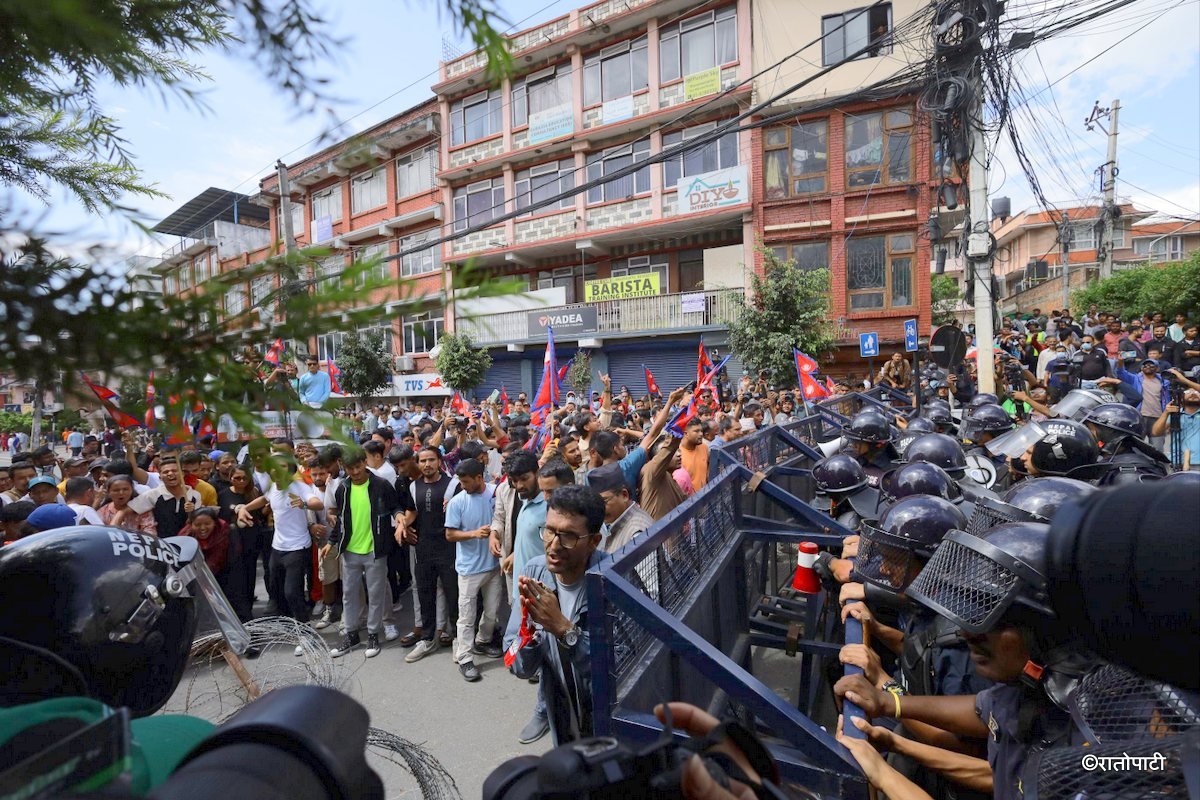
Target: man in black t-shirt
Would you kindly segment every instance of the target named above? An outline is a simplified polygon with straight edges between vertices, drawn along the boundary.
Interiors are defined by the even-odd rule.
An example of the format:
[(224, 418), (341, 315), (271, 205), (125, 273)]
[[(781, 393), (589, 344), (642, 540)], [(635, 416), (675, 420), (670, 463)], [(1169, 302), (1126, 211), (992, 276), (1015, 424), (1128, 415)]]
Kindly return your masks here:
[(1080, 351), (1075, 357), (1081, 365), (1080, 378), (1085, 381), (1096, 381), (1103, 377), (1112, 377), (1112, 372), (1105, 348), (1097, 345), (1093, 336), (1083, 336)]
[(411, 484), (410, 489), (415, 508), (406, 513), (408, 543), (413, 544), (416, 558), (415, 577), (420, 602), (422, 638), (405, 658), (405, 662), (412, 663), (435, 651), (439, 643), (435, 635), (437, 590), (439, 580), (446, 599), (448, 630), (456, 630), (458, 602), (458, 579), (454, 564), (456, 553), (455, 544), (447, 539), (445, 533), (445, 518), (446, 506), (459, 486), (457, 479), (447, 476), (442, 470), (442, 457), (438, 448), (426, 447), (418, 453), (418, 468), (422, 476)]

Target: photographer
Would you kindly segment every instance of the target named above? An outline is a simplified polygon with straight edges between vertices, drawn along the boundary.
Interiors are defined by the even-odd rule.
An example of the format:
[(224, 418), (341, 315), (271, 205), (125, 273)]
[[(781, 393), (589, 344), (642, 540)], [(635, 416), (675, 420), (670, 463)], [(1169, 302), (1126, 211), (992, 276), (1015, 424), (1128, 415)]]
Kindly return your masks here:
[[(1150, 435), (1167, 443), (1166, 453), (1174, 453), (1176, 443), (1173, 438), (1178, 437), (1180, 459), (1175, 465), (1176, 469), (1200, 470), (1200, 384), (1186, 378), (1177, 370), (1170, 370), (1173, 397), (1153, 424)], [(1172, 414), (1178, 414), (1179, 427), (1178, 432), (1172, 431), (1170, 423)]]
[[(1170, 399), (1167, 384), (1158, 374), (1158, 364), (1155, 360), (1146, 358), (1140, 361), (1140, 371), (1136, 373), (1128, 371), (1125, 365), (1118, 365), (1115, 371), (1117, 377), (1137, 394), (1139, 400), (1134, 404), (1141, 412), (1144, 434), (1149, 435), (1154, 423), (1164, 410)], [(1163, 448), (1164, 442), (1161, 438), (1151, 442), (1158, 450)]]

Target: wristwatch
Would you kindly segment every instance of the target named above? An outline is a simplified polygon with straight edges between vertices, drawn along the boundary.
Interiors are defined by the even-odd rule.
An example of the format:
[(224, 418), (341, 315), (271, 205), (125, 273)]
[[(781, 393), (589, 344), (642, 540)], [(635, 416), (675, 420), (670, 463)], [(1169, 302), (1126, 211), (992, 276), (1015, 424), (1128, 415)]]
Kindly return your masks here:
[(558, 638), (564, 646), (572, 648), (576, 646), (581, 635), (581, 629), (576, 625), (574, 625)]

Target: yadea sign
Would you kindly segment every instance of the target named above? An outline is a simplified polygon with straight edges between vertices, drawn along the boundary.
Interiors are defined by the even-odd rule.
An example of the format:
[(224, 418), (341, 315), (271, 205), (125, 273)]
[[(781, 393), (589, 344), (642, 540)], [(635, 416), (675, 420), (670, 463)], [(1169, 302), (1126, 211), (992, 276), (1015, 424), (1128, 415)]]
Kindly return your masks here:
[(682, 178), (677, 182), (679, 214), (695, 213), (748, 203), (750, 199), (747, 167), (740, 166)]
[(581, 306), (551, 311), (532, 311), (528, 313), (528, 335), (532, 338), (545, 336), (547, 327), (553, 327), (556, 337), (595, 333), (598, 329), (598, 316), (595, 308)]

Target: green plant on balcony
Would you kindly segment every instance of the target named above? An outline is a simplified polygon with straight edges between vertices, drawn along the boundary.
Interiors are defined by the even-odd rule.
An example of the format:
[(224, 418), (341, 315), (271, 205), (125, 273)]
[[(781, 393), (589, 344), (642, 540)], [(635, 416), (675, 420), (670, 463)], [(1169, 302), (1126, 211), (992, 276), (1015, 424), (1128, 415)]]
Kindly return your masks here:
[(745, 364), (757, 370), (771, 369), (778, 385), (794, 385), (796, 378), (792, 348), (797, 348), (817, 359), (832, 349), (834, 342), (831, 326), (829, 305), (830, 275), (827, 269), (803, 270), (793, 261), (780, 261), (771, 251), (763, 250), (764, 272), (753, 276), (751, 290), (748, 298), (736, 300), (741, 305), (740, 313), (729, 324), (729, 342), (732, 349)]
[(470, 389), (482, 383), (492, 360), (488, 351), (475, 347), (470, 336), (465, 333), (444, 335), (439, 341), (440, 350), (436, 359), (436, 367), (447, 385), (458, 390)]

